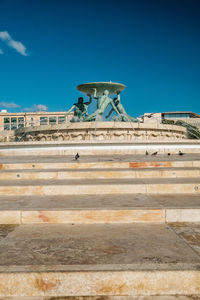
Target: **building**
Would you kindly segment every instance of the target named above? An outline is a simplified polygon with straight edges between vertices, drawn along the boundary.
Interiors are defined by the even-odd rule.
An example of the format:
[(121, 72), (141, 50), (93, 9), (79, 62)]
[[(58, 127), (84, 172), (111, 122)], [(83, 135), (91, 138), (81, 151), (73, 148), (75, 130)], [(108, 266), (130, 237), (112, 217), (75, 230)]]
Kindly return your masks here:
[(65, 116), (66, 112), (27, 112), (13, 113), (9, 113), (5, 110), (1, 110), (0, 115), (0, 131), (11, 131), (19, 128), (26, 127), (45, 125), (63, 124), (64, 123), (69, 121), (73, 116), (73, 112), (68, 115), (67, 117)]
[(153, 113), (146, 113), (142, 116), (142, 120), (146, 123), (147, 122), (151, 122), (155, 121), (159, 123), (160, 123), (164, 120), (175, 120), (173, 121), (181, 120), (186, 122), (191, 125), (193, 125), (199, 128), (200, 128), (200, 115), (197, 114), (193, 112), (187, 111), (174, 111), (176, 112), (171, 112)]
[[(13, 113), (9, 113), (5, 110), (1, 110), (0, 115), (0, 132), (12, 131), (19, 128), (26, 127), (30, 127), (44, 125), (56, 125), (65, 123), (70, 121), (73, 116), (73, 111), (66, 117), (66, 112), (48, 112), (44, 111), (40, 112), (27, 112)], [(178, 120), (182, 120), (190, 124), (200, 128), (200, 115), (193, 112), (187, 111), (177, 111), (173, 112), (151, 113), (144, 113), (144, 115), (138, 118), (141, 122), (148, 123), (153, 123), (155, 122), (160, 124), (164, 120), (172, 120), (176, 121)]]
[(174, 112), (165, 112), (161, 114), (161, 118), (162, 120), (165, 119), (177, 121), (177, 120), (181, 120), (186, 122), (191, 125), (193, 125), (199, 128), (200, 128), (200, 115), (197, 114), (193, 112), (187, 111), (178, 111)]

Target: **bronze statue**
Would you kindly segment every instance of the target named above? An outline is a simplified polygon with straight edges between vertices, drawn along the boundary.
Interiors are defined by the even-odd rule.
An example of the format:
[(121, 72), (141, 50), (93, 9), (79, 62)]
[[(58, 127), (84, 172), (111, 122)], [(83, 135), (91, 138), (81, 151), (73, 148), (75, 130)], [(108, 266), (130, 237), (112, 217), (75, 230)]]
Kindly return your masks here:
[(108, 90), (104, 90), (103, 95), (97, 96), (97, 90), (98, 89), (94, 88), (94, 99), (97, 99), (97, 108), (94, 113), (91, 114), (85, 117), (84, 120), (85, 122), (90, 121), (102, 121), (102, 116), (105, 110), (110, 103), (114, 112), (115, 111), (117, 114), (118, 112), (113, 102), (113, 99), (108, 96), (109, 95), (109, 91)]
[[(125, 110), (123, 106), (120, 101), (120, 92), (117, 92), (117, 97), (114, 98), (113, 101), (114, 104), (116, 109), (117, 109), (118, 116), (114, 116), (110, 119), (114, 121), (129, 122), (139, 122), (138, 120), (128, 115)], [(115, 110), (112, 108), (106, 117), (107, 119)]]
[(78, 102), (73, 104), (73, 106), (67, 112), (65, 116), (67, 116), (70, 112), (74, 110), (74, 116), (71, 120), (71, 122), (79, 122), (84, 120), (84, 118), (88, 116), (88, 105), (90, 105), (92, 101), (92, 99), (91, 95), (87, 95), (89, 96), (89, 101), (85, 103), (83, 97), (79, 97), (78, 100)]
[[(78, 103), (75, 103), (72, 107), (67, 113), (67, 114), (73, 110), (74, 110), (74, 116), (72, 120), (73, 122), (80, 121), (88, 122), (93, 121), (102, 121), (102, 117), (107, 107), (111, 104), (111, 109), (109, 113), (106, 117), (107, 119), (114, 111), (118, 116), (113, 116), (111, 120), (115, 121), (128, 122), (140, 122), (136, 119), (135, 119), (127, 114), (123, 106), (120, 101), (120, 92), (125, 89), (125, 85), (119, 83), (115, 83), (110, 81), (111, 82), (96, 82), (81, 84), (76, 87), (81, 92), (86, 94), (90, 97), (90, 101), (83, 103), (83, 97), (79, 98)], [(88, 116), (87, 110), (88, 106), (92, 101), (91, 94), (97, 101), (97, 109), (92, 113)], [(113, 99), (108, 96), (110, 95), (117, 95), (118, 96)]]

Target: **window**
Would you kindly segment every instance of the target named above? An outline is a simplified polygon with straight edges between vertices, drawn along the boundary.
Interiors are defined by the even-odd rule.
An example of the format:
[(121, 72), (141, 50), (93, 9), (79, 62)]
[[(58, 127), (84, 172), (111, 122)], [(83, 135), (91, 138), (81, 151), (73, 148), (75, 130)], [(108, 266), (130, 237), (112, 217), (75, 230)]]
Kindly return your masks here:
[(19, 117), (18, 120), (18, 128), (23, 128), (24, 126), (24, 117)]
[(173, 113), (169, 114), (164, 114), (164, 118), (168, 119), (169, 118), (190, 118), (190, 114), (188, 113)]
[(51, 116), (53, 117), (49, 117), (49, 124), (52, 125), (56, 124), (56, 120), (57, 120), (56, 116)]
[(40, 117), (40, 125), (48, 125), (48, 118), (46, 117)]
[(65, 123), (66, 119), (65, 116), (59, 116), (58, 119), (58, 124), (60, 124)]
[(17, 118), (16, 117), (12, 117), (11, 120), (11, 130), (13, 130), (17, 129)]
[(10, 118), (4, 118), (4, 130), (10, 130)]

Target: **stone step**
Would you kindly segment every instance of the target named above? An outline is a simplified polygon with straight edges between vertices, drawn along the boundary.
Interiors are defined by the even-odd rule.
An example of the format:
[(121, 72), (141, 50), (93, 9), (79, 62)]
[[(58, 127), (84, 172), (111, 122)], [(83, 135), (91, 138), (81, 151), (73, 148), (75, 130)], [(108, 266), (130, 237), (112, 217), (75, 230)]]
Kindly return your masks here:
[[(137, 162), (144, 161), (175, 161), (190, 160), (188, 161), (200, 160), (200, 154), (185, 153), (181, 156), (177, 154), (168, 155), (164, 154), (151, 155), (139, 154), (126, 154), (112, 155), (108, 154), (102, 155), (81, 155), (79, 152), (80, 156), (78, 162), (112, 162), (121, 161), (126, 162), (133, 161)], [(0, 162), (3, 163), (26, 162), (26, 163), (37, 162), (72, 162), (76, 162), (74, 155), (52, 155), (34, 156), (30, 154), (26, 156), (24, 155), (2, 156), (0, 154)]]
[(0, 180), (26, 180), (33, 179), (31, 180), (40, 179), (105, 179), (114, 178), (118, 179), (125, 178), (172, 178), (189, 177), (191, 178), (196, 177), (196, 178), (200, 177), (200, 168), (166, 168), (145, 168), (113, 169), (76, 169), (49, 169), (41, 170), (43, 169), (29, 170), (25, 169), (19, 170), (0, 170)]
[(167, 139), (166, 141), (163, 136), (162, 140), (157, 140), (153, 141), (145, 139), (146, 140), (130, 141), (124, 142), (119, 140), (118, 142), (110, 140), (108, 141), (78, 141), (74, 142), (66, 141), (58, 142), (60, 141), (38, 142), (27, 142), (1, 143), (0, 148), (0, 156), (31, 156), (38, 156), (53, 155), (57, 156), (70, 155), (74, 156), (78, 152), (82, 155), (89, 155), (93, 156), (100, 155), (137, 155), (139, 154), (144, 156), (147, 150), (151, 154), (157, 151), (159, 155), (171, 153), (172, 154), (178, 154), (179, 150), (189, 154), (200, 154), (200, 145), (199, 140), (187, 140), (185, 139), (181, 140), (177, 140)]
[(200, 243), (199, 236), (200, 224), (191, 223), (192, 224), (114, 224), (72, 225), (62, 224), (41, 224), (0, 226), (0, 297), (50, 297), (85, 296), (132, 296), (136, 297), (143, 296), (174, 296), (178, 297), (184, 295), (195, 299), (200, 293)]
[(0, 164), (0, 170), (8, 170), (37, 169), (91, 169), (112, 169), (110, 168), (117, 169), (122, 168), (124, 169), (129, 168), (133, 169), (142, 168), (187, 168), (200, 167), (200, 161), (188, 161), (184, 160), (182, 161), (162, 161), (136, 162), (132, 161), (128, 162), (70, 162), (52, 162), (50, 163), (46, 162), (36, 163), (38, 162), (32, 163), (4, 163)]
[[(181, 219), (186, 219), (191, 221), (193, 214), (196, 220), (200, 220), (200, 208), (196, 210), (190, 210), (184, 213), (180, 210), (152, 209), (134, 209), (130, 208), (126, 210), (107, 210), (103, 208), (99, 210), (53, 210), (30, 210), (18, 210), (0, 211), (0, 224), (39, 224), (43, 223), (56, 224), (106, 224), (129, 223), (165, 223), (168, 219), (172, 220), (176, 220), (183, 215)], [(166, 220), (166, 212), (168, 216)]]
[(123, 155), (113, 156), (106, 155), (102, 156), (85, 156), (81, 157), (78, 161), (74, 160), (73, 156), (64, 156), (58, 157), (54, 156), (34, 157), (15, 157), (0, 157), (0, 170), (11, 170), (30, 169), (28, 170), (37, 169), (102, 169), (117, 169), (121, 168), (126, 169), (151, 168), (173, 168), (171, 167), (180, 168), (200, 168), (200, 155), (187, 155), (181, 156), (175, 155), (169, 156), (154, 156), (134, 155)]
[(143, 179), (137, 178), (132, 179), (83, 179), (47, 180), (0, 180), (0, 195), (61, 195), (100, 194), (135, 194), (139, 193), (148, 194), (170, 194), (183, 193), (200, 194), (200, 178), (152, 178), (154, 179), (147, 178)]
[(95, 195), (63, 196), (0, 196), (0, 224), (21, 224), (44, 223), (52, 223), (56, 224), (65, 223), (72, 224), (118, 223), (134, 223), (141, 222), (145, 223), (168, 222), (200, 222), (200, 208), (199, 195), (189, 194), (184, 195), (180, 194), (174, 195), (144, 195), (140, 194), (130, 195), (126, 195)]

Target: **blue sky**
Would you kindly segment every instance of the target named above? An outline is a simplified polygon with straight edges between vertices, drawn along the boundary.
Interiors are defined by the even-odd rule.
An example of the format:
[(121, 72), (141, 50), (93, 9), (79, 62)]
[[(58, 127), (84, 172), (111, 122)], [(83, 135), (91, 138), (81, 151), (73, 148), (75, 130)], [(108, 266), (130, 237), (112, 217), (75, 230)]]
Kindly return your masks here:
[(48, 107), (48, 111), (61, 111), (69, 109), (81, 94), (75, 89), (78, 84), (97, 81), (106, 81), (121, 82), (128, 87), (121, 93), (121, 100), (128, 113), (133, 116), (138, 116), (146, 112), (159, 112), (164, 111), (187, 110), (200, 113), (200, 0), (194, 0), (103, 0), (99, 1), (91, 0), (0, 0), (0, 110), (8, 106), (8, 111), (22, 111)]

